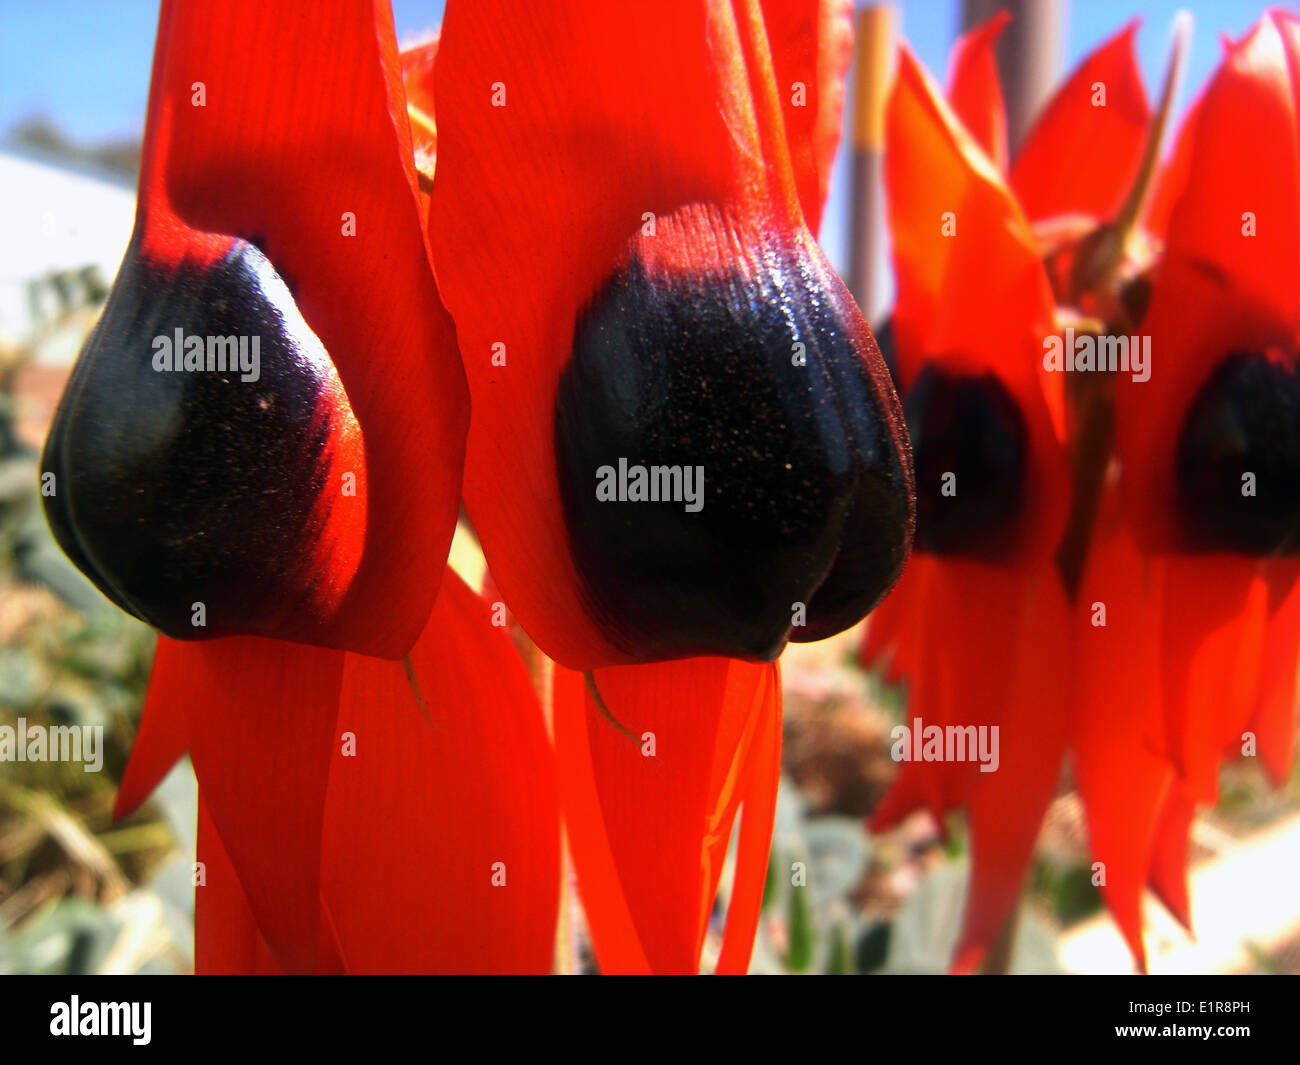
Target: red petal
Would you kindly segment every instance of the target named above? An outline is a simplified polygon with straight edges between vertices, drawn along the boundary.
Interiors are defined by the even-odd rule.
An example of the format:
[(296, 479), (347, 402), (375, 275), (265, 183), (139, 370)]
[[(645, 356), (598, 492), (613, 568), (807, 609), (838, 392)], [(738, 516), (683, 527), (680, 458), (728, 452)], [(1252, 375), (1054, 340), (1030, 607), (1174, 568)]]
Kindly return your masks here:
[(195, 973), (204, 975), (277, 974), (281, 973), (259, 932), (236, 871), (225, 850), (205, 804), (200, 797), (198, 808), (197, 841), (198, 882), (195, 887)]
[(1152, 889), (1177, 920), (1190, 932), (1192, 931), (1186, 867), (1190, 827), (1196, 808), (1183, 794), (1176, 783), (1170, 788), (1157, 824), (1151, 860), (1150, 884)]
[(817, 234), (828, 192), (832, 168), (842, 131), (846, 77), (853, 54), (853, 0), (762, 0), (762, 6), (799, 198), (808, 229)]
[[(1098, 535), (1080, 591), (1081, 608), (1076, 619), (1080, 673), (1076, 686), (1073, 742), (1077, 786), (1087, 814), (1092, 853), (1103, 866), (1102, 894), (1140, 967), (1145, 967), (1141, 912), (1142, 892), (1148, 879), (1157, 823), (1174, 778), (1165, 750), (1160, 661), (1151, 651), (1161, 627), (1160, 574), (1152, 572), (1125, 533)], [(1094, 624), (1095, 603), (1105, 606), (1105, 625)]]
[(114, 821), (134, 811), (157, 786), (188, 748), (185, 707), (191, 690), (191, 659), (197, 652), (195, 646), (159, 637), (148, 690), (140, 724), (115, 802), (113, 815)]
[(196, 644), (190, 667), (190, 693), (186, 708), (191, 757), (207, 807), (241, 879), (256, 922), (283, 968), (301, 973), (317, 966), (322, 825), (344, 659), (344, 654), (259, 638), (236, 638)]
[[(1300, 133), (1296, 124), (1300, 99), (1300, 31), (1292, 19), (1265, 17), (1230, 51), (1200, 103), (1194, 128), (1195, 148), (1187, 182), (1170, 221), (1167, 254), (1219, 273), (1222, 282), (1244, 294), (1293, 332), (1300, 323), (1300, 203)], [(1224, 166), (1235, 144), (1257, 145), (1249, 165)], [(1255, 237), (1244, 235), (1245, 211), (1256, 219)]]
[[(588, 693), (581, 701), (573, 681), (557, 684), (555, 713), (566, 817), (575, 828), (570, 838), (584, 902), (597, 904), (587, 914), (601, 968), (616, 972), (635, 967), (638, 945), (650, 972), (695, 973), (732, 826), (742, 798), (754, 820), (752, 830), (744, 830), (743, 869), (738, 868), (736, 926), (727, 954), (727, 965), (741, 967), (752, 942), (752, 879), (764, 880), (770, 831), (773, 746), (779, 747), (779, 687), (770, 668), (721, 659), (694, 660), (596, 671), (595, 682), (610, 713), (639, 738), (637, 742), (616, 730), (599, 712)], [(591, 766), (590, 779), (573, 781), (566, 770), (585, 758)], [(618, 876), (624, 908), (600, 891), (611, 883), (611, 875)], [(595, 799), (604, 833), (596, 832)], [(585, 718), (586, 749), (572, 747), (583, 739)]]
[(1258, 754), (1275, 786), (1282, 787), (1287, 779), (1294, 752), (1297, 700), (1297, 669), (1300, 662), (1300, 583), (1295, 580), (1294, 565), (1281, 567), (1275, 562), (1269, 569), (1283, 572), (1274, 574), (1282, 599), (1268, 620), (1262, 659), (1259, 703), (1252, 726), (1257, 734)]
[[(1011, 166), (1011, 184), (1030, 219), (1036, 221), (1074, 212), (1111, 220), (1119, 207), (1138, 169), (1151, 117), (1133, 45), (1138, 25), (1136, 20), (1085, 58), (1048, 104), (1019, 149)], [(1093, 103), (1102, 86), (1106, 95), (1104, 107)]]
[[(1069, 722), (1064, 709), (1069, 672), (1068, 608), (1058, 581), (1042, 571), (1035, 574), (1008, 574), (1003, 577), (1003, 592), (993, 602), (1015, 611), (1014, 636), (1002, 642), (979, 638), (979, 628), (967, 630), (966, 637), (992, 661), (1002, 662), (1008, 677), (989, 692), (957, 687), (952, 696), (956, 707), (974, 706), (956, 719), (958, 723), (990, 721), (998, 726), (998, 768), (986, 773), (971, 764), (969, 809), (972, 861), (962, 932), (953, 954), (952, 971), (973, 971), (1003, 927), (1020, 894), (1041, 821), (1057, 786)], [(1005, 705), (999, 705), (995, 692), (1006, 691)], [(988, 677), (995, 680), (996, 667)]]
[(1009, 12), (1001, 11), (960, 37), (950, 57), (948, 89), (947, 95), (954, 112), (990, 158), (999, 172), (1005, 172), (1007, 164), (1007, 143), (1006, 118), (997, 65), (995, 46), (998, 38), (1011, 18)]
[(1258, 574), (1259, 562), (1249, 557), (1227, 556), (1174, 556), (1161, 561), (1164, 577), (1162, 650), (1170, 758), (1184, 779), (1182, 785), (1189, 801), (1209, 804), (1217, 800), (1219, 763), (1226, 745), (1233, 741), (1238, 749), (1256, 703), (1267, 606), (1267, 587)]
[(551, 968), (559, 887), (559, 816), (554, 757), (531, 681), (505, 630), (492, 626), (490, 607), (451, 572), (411, 658), (427, 722), (401, 664), (350, 655), (344, 670), (338, 735), (355, 743), (352, 756), (337, 745), (330, 774), (324, 854), (324, 895), (348, 972), (548, 972)]
[[(227, 245), (231, 234), (253, 240), (294, 288), (297, 306), (332, 358), (364, 437), (365, 461), (341, 534), (364, 538), (364, 553), (353, 572), (329, 574), (348, 590), (333, 616), (290, 622), (287, 634), (395, 658), (405, 652), (425, 623), (438, 583), (458, 512), (460, 458), (468, 411), (452, 326), (438, 299), (422, 234), (408, 124), (388, 5), (331, 1), (314, 6), (310, 19), (284, 5), (234, 0), (211, 9), (168, 1), (162, 11), (141, 183), (144, 252), (154, 258), (211, 255)], [(346, 235), (347, 211), (355, 218), (355, 235)], [(193, 104), (201, 86), (203, 106)]]
[[(590, 752), (584, 676), (579, 673), (559, 667), (555, 670), (553, 692), (555, 743), (566, 835), (579, 870), (578, 888), (601, 972), (610, 975), (644, 974), (652, 972), (628, 906), (606, 830)], [(592, 721), (592, 728), (609, 727), (603, 718)]]
[(748, 969), (761, 912), (770, 854), (780, 776), (780, 753), (782, 736), (780, 664), (767, 675), (764, 691), (759, 694), (761, 719), (757, 727), (744, 775), (746, 779), (736, 857), (733, 889), (729, 900), (723, 944), (716, 969), (717, 974), (745, 974)]

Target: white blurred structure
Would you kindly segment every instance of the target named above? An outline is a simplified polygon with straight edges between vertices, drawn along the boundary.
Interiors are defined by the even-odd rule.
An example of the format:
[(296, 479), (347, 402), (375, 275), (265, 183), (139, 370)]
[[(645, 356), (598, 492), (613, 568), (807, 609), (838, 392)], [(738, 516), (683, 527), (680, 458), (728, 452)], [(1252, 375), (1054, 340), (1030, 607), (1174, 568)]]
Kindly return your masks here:
[[(0, 152), (0, 199), (8, 213), (0, 240), (0, 343), (15, 345), (31, 343), (66, 309), (92, 302), (94, 290), (106, 291), (118, 269), (131, 236), (135, 211), (135, 182), (90, 166), (46, 159), (36, 152), (20, 147), (1, 147)], [(73, 345), (41, 343), (36, 348), (37, 361), (49, 363), (72, 362), (78, 342)]]

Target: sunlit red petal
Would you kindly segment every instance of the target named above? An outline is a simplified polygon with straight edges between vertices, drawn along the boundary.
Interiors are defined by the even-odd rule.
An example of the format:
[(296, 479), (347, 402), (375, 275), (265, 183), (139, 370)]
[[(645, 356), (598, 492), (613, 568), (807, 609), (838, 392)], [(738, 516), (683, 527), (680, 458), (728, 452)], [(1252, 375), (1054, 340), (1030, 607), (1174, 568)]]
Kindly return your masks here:
[[(655, 665), (597, 670), (594, 680), (610, 713), (638, 738), (617, 731), (572, 678), (556, 683), (556, 734), (564, 809), (570, 822), (573, 854), (598, 960), (606, 971), (696, 972), (736, 813), (744, 803), (733, 916), (739, 923), (724, 948), (728, 968), (746, 968), (757, 916), (753, 901), (765, 878), (780, 738), (780, 688), (774, 668), (720, 659), (698, 659)], [(585, 760), (591, 769), (572, 778), (567, 770)], [(616, 876), (621, 892), (609, 891)]]
[(998, 72), (995, 46), (998, 38), (1010, 19), (1009, 13), (1002, 11), (968, 32), (957, 41), (950, 57), (947, 96), (954, 112), (1000, 172), (1005, 172), (1007, 165), (1007, 140), (1006, 117)]
[(548, 972), (551, 966), (559, 887), (559, 815), (553, 752), (531, 682), (504, 628), (493, 626), (490, 606), (449, 572), (425, 630), (410, 657), (424, 712), (401, 664), (349, 655), (343, 677), (337, 739), (330, 772), (323, 860), (323, 896), (349, 972)]
[(1107, 220), (1114, 216), (1136, 174), (1146, 138), (1150, 114), (1134, 48), (1138, 24), (1136, 20), (1085, 58), (1051, 99), (1017, 151), (1011, 167), (1010, 183), (1030, 220), (1036, 221), (1066, 214), (1084, 214)]
[(802, 211), (810, 231), (817, 234), (828, 192), (832, 167), (842, 131), (846, 76), (853, 53), (853, 0), (762, 0), (762, 7), (791, 158)]
[(123, 817), (135, 810), (157, 786), (188, 747), (185, 707), (192, 687), (191, 666), (198, 649), (194, 646), (159, 637), (148, 690), (141, 716), (140, 726), (132, 746), (130, 759), (123, 775), (114, 806), (114, 820)]
[(321, 841), (331, 754), (336, 747), (336, 722), (344, 653), (250, 637), (213, 641), (198, 645), (191, 661), (185, 706), (190, 754), (204, 799), (226, 850), (237, 869), (258, 927), (284, 969), (303, 973), (315, 969), (319, 944)]

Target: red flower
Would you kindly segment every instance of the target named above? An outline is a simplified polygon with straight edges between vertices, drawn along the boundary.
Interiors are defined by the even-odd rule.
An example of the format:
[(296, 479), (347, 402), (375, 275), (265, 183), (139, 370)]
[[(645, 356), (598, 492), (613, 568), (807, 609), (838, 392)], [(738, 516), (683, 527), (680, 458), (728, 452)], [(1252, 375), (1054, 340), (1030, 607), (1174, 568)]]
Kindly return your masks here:
[[(742, 972), (748, 965), (766, 868), (779, 767), (781, 694), (773, 660), (788, 639), (817, 639), (851, 625), (885, 593), (902, 566), (910, 537), (910, 469), (896, 401), (869, 329), (807, 230), (820, 216), (838, 135), (851, 36), (849, 3), (737, 1), (659, 9), (585, 1), (534, 5), (526, 18), (504, 1), (449, 2), (435, 72), (439, 155), (428, 225), (440, 290), (455, 319), (474, 404), (465, 478), (465, 501), (497, 585), (533, 641), (568, 670), (557, 670), (554, 694), (557, 754), (569, 838), (599, 962), (604, 971), (696, 972), (733, 822), (744, 804), (736, 882), (719, 969)], [(602, 499), (600, 477), (625, 465), (703, 470), (698, 506)]]
[[(1166, 248), (1154, 272), (1132, 226), (1144, 210), (1131, 190), (1142, 163), (1149, 117), (1132, 54), (1133, 26), (1099, 49), (1062, 87), (1011, 164), (1009, 185), (904, 50), (891, 106), (887, 163), (898, 282), (896, 321), (901, 384), (915, 449), (918, 492), (917, 553), (895, 596), (878, 611), (863, 651), (910, 681), (911, 713), (930, 725), (1000, 725), (1001, 766), (984, 775), (971, 763), (906, 763), (874, 822), (886, 825), (916, 806), (969, 809), (973, 862), (965, 925), (953, 966), (972, 969), (1008, 917), (1066, 749), (1087, 814), (1092, 850), (1105, 872), (1100, 890), (1142, 965), (1140, 898), (1147, 881), (1186, 923), (1185, 851), (1193, 805), (1215, 801), (1217, 762), (1253, 729), (1270, 770), (1279, 777), (1290, 757), (1300, 616), (1291, 551), (1300, 447), (1276, 397), (1294, 389), (1297, 240), (1295, 22), (1272, 14), (1230, 52), (1188, 124), (1145, 213), (1148, 241), (1168, 227)], [(1097, 333), (1149, 334), (1152, 354), (1149, 381), (1122, 374), (1100, 380), (1046, 371), (1043, 344), (1069, 321)], [(960, 47), (952, 91), (955, 105), (996, 155), (999, 99), (990, 77), (993, 24), (974, 32)], [(1255, 123), (1273, 155), (1259, 166), (1224, 165), (1243, 123)], [(1252, 208), (1275, 220), (1266, 242), (1241, 240), (1242, 212)], [(1255, 507), (1240, 494), (1243, 473), (1255, 467), (1274, 476)], [(956, 471), (957, 496), (942, 493), (941, 474)], [(956, 231), (943, 234), (934, 222), (952, 210)], [(1256, 426), (1243, 442), (1228, 420)], [(1092, 105), (1099, 82), (1108, 94), (1105, 108)]]
[[(848, 3), (734, 1), (661, 12), (588, 2), (535, 6), (450, 2), (442, 41), (398, 59), (387, 12), (332, 5), (308, 18), (238, 2), (214, 19), (168, 2), (160, 26), (138, 235), (101, 329), (84, 352), (47, 452), (70, 486), (51, 513), (65, 547), (111, 596), (165, 632), (119, 811), (139, 802), (185, 749), (193, 760), (203, 800), (200, 852), (213, 877), (199, 894), (197, 963), (202, 970), (545, 969), (559, 873), (556, 767), (522, 668), (472, 592), (441, 571), (455, 513), (466, 411), (445, 297), (476, 406), (463, 491), (496, 585), (538, 647), (564, 664), (552, 691), (564, 802), (598, 955), (606, 970), (696, 971), (731, 829), (743, 804), (738, 869), (720, 970), (745, 970), (757, 920), (775, 803), (780, 741), (779, 654), (788, 639), (815, 640), (854, 624), (885, 595), (904, 564), (912, 528), (911, 467), (898, 402), (865, 321), (813, 240), (838, 134), (850, 38)], [(232, 374), (159, 376), (140, 357), (157, 322), (191, 335), (264, 331), (275, 339), (259, 391)], [(128, 424), (107, 408), (123, 396), (162, 406)], [(117, 491), (142, 486), (126, 507), (96, 479), (97, 455)]]
[[(139, 738), (118, 800), (119, 813), (139, 802), (185, 749), (194, 762), (202, 803), (196, 961), (199, 970), (549, 969), (558, 879), (558, 812), (552, 753), (527, 676), (505, 635), (490, 624), (487, 607), (443, 567), (456, 516), (467, 403), (451, 325), (433, 282), (388, 5), (320, 5), (310, 18), (249, 0), (210, 10), (166, 2), (160, 20), (137, 233), (102, 323), (80, 359), (50, 438), (46, 462), (64, 475), (51, 517), (66, 547), (111, 596), (175, 637), (246, 635), (184, 643), (161, 638)], [(150, 332), (255, 333), (271, 338), (258, 382), (219, 373), (157, 373), (149, 364)], [(326, 647), (408, 657), (404, 666)], [(206, 627), (189, 626), (192, 600), (206, 606)]]

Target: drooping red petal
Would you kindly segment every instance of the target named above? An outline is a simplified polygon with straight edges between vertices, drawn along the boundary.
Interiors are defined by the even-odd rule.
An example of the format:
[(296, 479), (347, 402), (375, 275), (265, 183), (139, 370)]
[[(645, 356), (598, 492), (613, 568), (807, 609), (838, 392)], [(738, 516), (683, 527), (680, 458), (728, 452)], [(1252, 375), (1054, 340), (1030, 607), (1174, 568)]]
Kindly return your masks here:
[[(780, 738), (780, 689), (773, 668), (720, 659), (696, 659), (663, 664), (598, 670), (594, 680), (609, 712), (637, 738), (619, 732), (571, 678), (556, 685), (556, 743), (563, 772), (561, 785), (573, 854), (598, 960), (605, 971), (636, 971), (640, 959), (650, 972), (695, 973), (733, 824), (743, 801), (751, 826), (743, 829), (734, 898), (736, 924), (725, 949), (728, 968), (745, 968), (756, 922), (753, 894), (765, 878)], [(591, 769), (572, 778), (566, 769), (585, 760)], [(621, 893), (605, 892), (616, 876)]]
[(761, 718), (757, 725), (745, 768), (733, 888), (729, 899), (724, 936), (716, 970), (717, 974), (745, 974), (748, 970), (762, 906), (770, 855), (781, 766), (781, 679), (779, 664), (767, 676), (758, 697)]
[(184, 708), (191, 757), (207, 808), (241, 880), (256, 923), (284, 970), (313, 972), (319, 959), (321, 843), (326, 794), (344, 660), (344, 653), (256, 638), (233, 638), (196, 644), (189, 665), (189, 687)]
[(1094, 879), (1140, 967), (1145, 966), (1141, 911), (1142, 893), (1148, 879), (1157, 825), (1173, 783), (1172, 767), (1165, 751), (1167, 743), (1159, 649), (1162, 626), (1161, 577), (1136, 550), (1126, 532), (1104, 527), (1115, 518), (1114, 493), (1109, 495), (1080, 592), (1080, 606), (1075, 615), (1078, 667), (1074, 698), (1071, 743), (1075, 758), (1076, 781), (1086, 814), (1094, 866)]
[(1189, 833), (1195, 809), (1176, 783), (1169, 788), (1156, 828), (1151, 860), (1150, 886), (1173, 916), (1190, 932), (1192, 928), (1187, 879), (1187, 864)]
[(134, 811), (157, 786), (188, 748), (185, 707), (191, 688), (191, 659), (198, 652), (194, 646), (159, 637), (148, 689), (139, 727), (115, 802), (113, 816), (115, 821)]
[(225, 850), (201, 796), (198, 807), (197, 842), (197, 866), (195, 880), (195, 973), (204, 975), (282, 974), (260, 933), (246, 898), (236, 870)]
[[(475, 406), (466, 466), (465, 500), (497, 583), (530, 637), (555, 660), (575, 669), (714, 653), (769, 660), (791, 635), (791, 602), (819, 609), (815, 588), (765, 593), (794, 571), (782, 563), (746, 566), (756, 544), (782, 523), (766, 521), (726, 539), (711, 523), (770, 504), (787, 476), (792, 490), (818, 483), (819, 441), (846, 433), (844, 425), (804, 438), (805, 428), (840, 405), (853, 419), (891, 427), (876, 453), (891, 467), (882, 505), (853, 507), (854, 516), (874, 521), (895, 510), (906, 525), (901, 434), (887, 382), (863, 320), (805, 229), (762, 8), (756, 0), (717, 0), (653, 11), (642, 5), (546, 2), (524, 10), (504, 0), (450, 1), (435, 71), (439, 151), (429, 222), (440, 289), (454, 317)], [(622, 459), (632, 466), (705, 467), (714, 501), (688, 519), (665, 507), (645, 507), (623, 524), (616, 503), (599, 498), (595, 478)], [(809, 393), (778, 382), (802, 347), (829, 371), (814, 378), (836, 392), (852, 376), (858, 394), (781, 414), (776, 408)], [(827, 573), (827, 565), (863, 566), (873, 550), (901, 567), (904, 536), (867, 530), (853, 537), (856, 547), (801, 571)], [(829, 38), (823, 64), (819, 15), (817, 58), (800, 51), (782, 70), (818, 70), (817, 111), (833, 106), (825, 84), (838, 52)], [(800, 511), (816, 527), (800, 542), (805, 550), (834, 533), (818, 501)], [(820, 116), (798, 140), (812, 162), (825, 155)], [(709, 396), (708, 433), (672, 420), (690, 421), (700, 396)], [(842, 594), (845, 614), (858, 601), (853, 581), (831, 584), (824, 599)], [(761, 447), (734, 444), (771, 418)], [(778, 329), (755, 366), (754, 338)], [(840, 337), (848, 347), (823, 359), (820, 345)], [(661, 522), (664, 535), (640, 541), (647, 525)], [(858, 617), (885, 589), (872, 585)], [(741, 585), (766, 594), (758, 610)], [(828, 320), (800, 322), (809, 307)], [(610, 48), (609, 41), (638, 41), (636, 48)], [(723, 381), (728, 358), (743, 362)]]
[(1257, 753), (1275, 786), (1281, 787), (1286, 780), (1295, 750), (1298, 668), (1300, 664), (1300, 581), (1296, 580), (1295, 567), (1274, 566), (1270, 570), (1277, 570), (1277, 586), (1283, 601), (1271, 605), (1274, 614), (1268, 619), (1262, 658), (1259, 700), (1252, 725), (1257, 739)]
[(582, 674), (562, 668), (555, 669), (553, 691), (555, 745), (566, 835), (579, 868), (578, 890), (602, 974), (618, 975), (651, 973), (651, 968), (631, 914), (608, 837), (590, 752), (589, 727), (602, 728), (609, 724), (602, 718), (589, 724), (586, 709), (585, 683)]
[(853, 0), (761, 0), (784, 119), (785, 130), (803, 214), (809, 229), (817, 234), (829, 188), (831, 172), (842, 131), (846, 75), (853, 55)]
[(1036, 221), (1066, 214), (1084, 214), (1107, 220), (1112, 219), (1137, 171), (1151, 118), (1134, 48), (1138, 22), (1134, 21), (1083, 60), (1054, 96), (1026, 136), (1011, 165), (1010, 183), (1030, 220)]
[(1006, 116), (997, 65), (995, 46), (998, 38), (1012, 16), (1005, 11), (1001, 11), (965, 34), (957, 42), (950, 56), (947, 96), (954, 112), (1000, 172), (1005, 173), (1007, 165), (1007, 143)]
[(1159, 562), (1164, 571), (1163, 607), (1163, 681), (1166, 687), (1169, 757), (1179, 772), (1187, 799), (1208, 805), (1218, 799), (1218, 766), (1226, 745), (1235, 740), (1238, 747), (1256, 704), (1267, 607), (1267, 589), (1259, 573), (1259, 562), (1248, 557), (1228, 556), (1172, 556)]
[[(1002, 930), (1020, 895), (1042, 818), (1055, 791), (1068, 733), (1068, 715), (1063, 712), (1069, 683), (1068, 603), (1054, 574), (1005, 575), (1006, 592), (1020, 600), (1020, 617), (1013, 641), (997, 644), (974, 637), (972, 641), (989, 656), (1006, 655), (1011, 647), (1010, 684), (1004, 707), (984, 706), (981, 713), (998, 724), (998, 765), (995, 771), (972, 773), (969, 809), (972, 863), (962, 930), (951, 964), (952, 972), (973, 972)], [(986, 704), (987, 697), (967, 691), (955, 694), (958, 707), (968, 700)]]
[(423, 709), (401, 664), (350, 655), (344, 670), (337, 737), (330, 771), (323, 859), (323, 894), (348, 972), (548, 972), (551, 965), (559, 888), (559, 813), (553, 752), (529, 677), (504, 628), (492, 626), (490, 605), (449, 572), (428, 623), (410, 658)]

